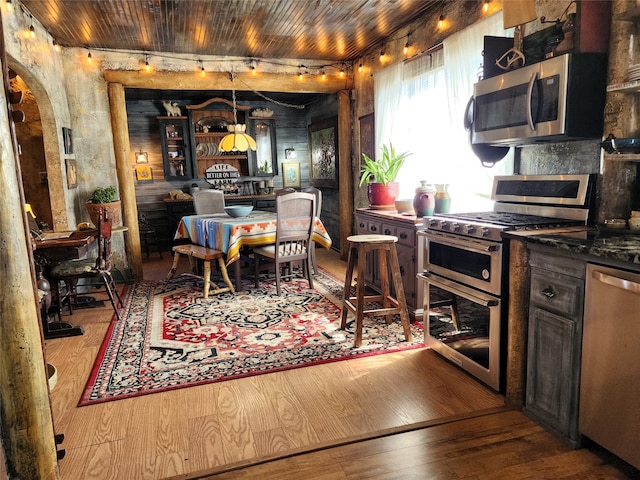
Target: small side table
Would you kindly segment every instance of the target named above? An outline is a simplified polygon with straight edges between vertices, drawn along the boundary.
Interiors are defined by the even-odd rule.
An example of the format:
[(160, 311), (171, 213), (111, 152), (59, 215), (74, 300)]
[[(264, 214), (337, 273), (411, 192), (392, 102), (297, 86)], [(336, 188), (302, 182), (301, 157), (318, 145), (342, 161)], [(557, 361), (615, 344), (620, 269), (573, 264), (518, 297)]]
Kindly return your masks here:
[[(350, 310), (356, 317), (356, 333), (354, 343), (356, 348), (361, 346), (363, 320), (364, 316), (386, 316), (387, 325), (391, 323), (392, 315), (399, 313), (405, 337), (408, 342), (412, 340), (409, 319), (395, 244), (398, 240), (396, 236), (384, 235), (354, 235), (347, 238), (349, 245), (348, 263), (345, 280), (341, 321), (341, 329), (346, 329), (347, 315)], [(366, 255), (371, 252), (377, 252), (379, 268), (381, 277), (381, 294), (375, 295), (365, 295), (365, 279)], [(355, 296), (350, 296), (353, 273), (357, 261), (357, 280)], [(388, 275), (388, 264), (391, 268), (393, 284), (396, 297), (390, 296), (390, 287)], [(364, 308), (365, 301), (381, 303), (382, 307), (366, 310)]]

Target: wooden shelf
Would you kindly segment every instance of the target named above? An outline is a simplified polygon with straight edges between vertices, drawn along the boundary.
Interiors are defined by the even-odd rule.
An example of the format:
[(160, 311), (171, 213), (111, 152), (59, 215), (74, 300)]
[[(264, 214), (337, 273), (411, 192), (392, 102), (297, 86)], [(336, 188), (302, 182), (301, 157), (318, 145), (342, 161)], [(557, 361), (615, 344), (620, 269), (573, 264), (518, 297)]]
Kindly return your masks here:
[(640, 80), (634, 80), (636, 81), (631, 81), (620, 83), (615, 84), (611, 84), (607, 86), (607, 92), (611, 92), (634, 93), (640, 93)]
[(607, 160), (617, 161), (640, 162), (640, 154), (630, 153), (611, 153), (611, 154), (604, 152), (602, 157)]

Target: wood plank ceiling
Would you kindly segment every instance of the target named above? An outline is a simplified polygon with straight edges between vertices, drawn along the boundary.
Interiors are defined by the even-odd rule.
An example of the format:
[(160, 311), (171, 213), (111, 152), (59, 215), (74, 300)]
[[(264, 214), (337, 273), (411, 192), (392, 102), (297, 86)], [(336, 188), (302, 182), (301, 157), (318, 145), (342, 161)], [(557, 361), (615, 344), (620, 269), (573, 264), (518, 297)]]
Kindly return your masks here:
[(33, 15), (53, 36), (60, 45), (96, 49), (183, 53), (201, 55), (218, 55), (257, 59), (269, 59), (288, 58), (344, 62), (356, 60), (368, 49), (380, 44), (400, 28), (424, 13), (440, 8), (444, 0), (100, 0), (14, 0), (14, 4), (22, 4), (26, 15)]

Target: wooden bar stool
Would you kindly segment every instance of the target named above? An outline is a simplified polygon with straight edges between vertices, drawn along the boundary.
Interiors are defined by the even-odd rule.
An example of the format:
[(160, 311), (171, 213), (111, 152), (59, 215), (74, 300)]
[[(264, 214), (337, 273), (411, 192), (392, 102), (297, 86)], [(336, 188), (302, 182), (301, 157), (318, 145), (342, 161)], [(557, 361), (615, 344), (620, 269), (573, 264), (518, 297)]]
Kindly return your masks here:
[[(174, 259), (171, 269), (167, 276), (167, 280), (172, 278), (176, 271), (181, 255), (188, 256), (193, 276), (204, 279), (204, 299), (208, 298), (211, 285), (210, 277), (211, 269), (211, 261), (217, 258), (223, 279), (228, 287), (220, 288), (214, 283), (212, 293), (234, 292), (234, 288), (229, 278), (224, 259), (224, 252), (192, 244), (178, 245), (173, 247)], [(197, 275), (197, 266), (194, 259), (201, 259), (204, 263), (203, 276)]]
[[(341, 321), (341, 330), (346, 328), (348, 310), (356, 315), (356, 333), (354, 343), (355, 347), (360, 347), (362, 340), (362, 329), (364, 316), (386, 316), (386, 323), (391, 324), (392, 315), (399, 313), (405, 337), (408, 342), (412, 340), (409, 319), (395, 244), (398, 240), (396, 236), (382, 235), (354, 235), (347, 238), (349, 245), (348, 263), (345, 280)], [(369, 252), (378, 252), (378, 268), (381, 279), (381, 295), (365, 295), (365, 277), (366, 257)], [(354, 268), (357, 260), (357, 270), (356, 297), (350, 296)], [(382, 308), (364, 310), (364, 302), (376, 302), (382, 304)], [(390, 295), (390, 287), (388, 275), (388, 264), (391, 268), (395, 298)]]

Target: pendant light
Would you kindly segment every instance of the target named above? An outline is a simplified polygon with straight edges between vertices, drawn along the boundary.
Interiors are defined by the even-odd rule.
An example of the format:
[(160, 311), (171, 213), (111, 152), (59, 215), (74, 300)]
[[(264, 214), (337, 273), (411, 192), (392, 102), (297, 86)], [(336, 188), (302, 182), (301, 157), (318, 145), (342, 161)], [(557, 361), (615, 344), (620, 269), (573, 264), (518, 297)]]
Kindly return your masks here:
[(232, 73), (230, 76), (232, 83), (232, 99), (233, 103), (234, 125), (228, 125), (227, 128), (229, 132), (219, 143), (219, 150), (223, 152), (246, 152), (250, 148), (255, 152), (257, 148), (256, 141), (246, 133), (246, 124), (238, 124), (237, 118), (236, 97), (235, 87), (233, 87), (233, 80), (234, 76)]

